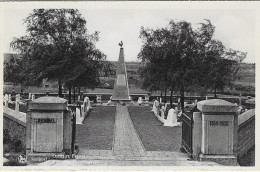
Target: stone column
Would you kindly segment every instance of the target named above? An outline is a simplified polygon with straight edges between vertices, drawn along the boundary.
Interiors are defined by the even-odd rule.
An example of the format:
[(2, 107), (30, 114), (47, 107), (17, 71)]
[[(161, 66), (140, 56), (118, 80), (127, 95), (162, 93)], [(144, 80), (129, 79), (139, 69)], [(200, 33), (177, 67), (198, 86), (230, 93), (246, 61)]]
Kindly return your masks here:
[(194, 104), (196, 106), (198, 101), (196, 98)]
[(84, 99), (84, 96), (83, 91), (80, 91), (80, 98), (83, 102)]
[(11, 94), (9, 94), (8, 97), (8, 102), (11, 102)]
[(45, 96), (34, 100), (29, 103), (26, 121), (26, 127), (27, 131), (26, 138), (26, 153), (28, 161), (36, 161), (33, 159), (39, 158), (38, 162), (51, 158), (55, 156), (60, 157), (64, 157), (64, 151), (66, 155), (71, 155), (72, 145), (72, 113), (68, 108), (68, 104), (67, 100), (62, 98), (49, 96)]
[(138, 103), (140, 106), (143, 102), (142, 97), (139, 97), (138, 99)]
[(32, 94), (32, 101), (35, 100), (35, 94)]
[(19, 112), (19, 106), (20, 98), (20, 94), (17, 94), (16, 96), (15, 107), (15, 111), (18, 112)]
[(237, 115), (238, 106), (230, 102), (224, 100), (218, 99), (210, 99), (208, 100), (201, 101), (197, 103), (197, 108), (201, 111), (202, 115), (202, 124), (201, 151), (200, 160), (210, 160), (225, 165), (237, 165), (237, 156), (236, 158), (237, 150), (237, 138), (238, 128), (237, 130), (238, 120)]
[(8, 107), (8, 98), (9, 100), (8, 94), (5, 94), (4, 100), (5, 99), (4, 101), (5, 107)]
[(240, 93), (239, 98), (239, 106), (242, 106), (242, 95)]
[(147, 93), (145, 96), (145, 102), (148, 103), (149, 99), (149, 95)]
[(102, 104), (102, 100), (101, 95), (96, 95), (96, 100), (98, 105), (101, 105)]
[(192, 137), (193, 135), (192, 140), (192, 145), (193, 151), (192, 153), (194, 158), (197, 158), (199, 155), (201, 151), (201, 147), (202, 133), (202, 116), (201, 112), (193, 112), (193, 124)]

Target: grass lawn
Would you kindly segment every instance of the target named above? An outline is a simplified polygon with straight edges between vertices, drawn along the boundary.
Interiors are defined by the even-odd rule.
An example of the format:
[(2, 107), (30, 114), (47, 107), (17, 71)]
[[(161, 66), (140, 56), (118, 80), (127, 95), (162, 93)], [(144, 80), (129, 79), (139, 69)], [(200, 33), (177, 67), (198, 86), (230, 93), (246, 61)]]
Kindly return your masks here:
[(83, 125), (77, 125), (76, 128), (76, 141), (79, 145), (79, 149), (91, 149), (95, 150), (99, 149), (104, 150), (112, 150), (114, 131), (115, 119), (116, 107), (105, 107), (99, 106), (101, 107), (93, 107), (88, 117), (84, 120)]
[(128, 109), (135, 128), (144, 146), (147, 151), (180, 151), (181, 143), (181, 127), (166, 127), (162, 126), (162, 124), (155, 116), (151, 111), (151, 107), (147, 107), (129, 106)]

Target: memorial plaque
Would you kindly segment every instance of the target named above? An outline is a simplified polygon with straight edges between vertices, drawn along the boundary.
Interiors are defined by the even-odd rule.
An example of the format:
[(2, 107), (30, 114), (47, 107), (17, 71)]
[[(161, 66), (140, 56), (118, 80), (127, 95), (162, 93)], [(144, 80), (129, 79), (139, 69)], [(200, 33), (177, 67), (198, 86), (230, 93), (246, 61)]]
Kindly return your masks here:
[(35, 122), (42, 123), (55, 123), (55, 119), (53, 118), (39, 118), (35, 120), (37, 121)]
[(229, 121), (210, 121), (210, 126), (228, 126), (229, 125)]

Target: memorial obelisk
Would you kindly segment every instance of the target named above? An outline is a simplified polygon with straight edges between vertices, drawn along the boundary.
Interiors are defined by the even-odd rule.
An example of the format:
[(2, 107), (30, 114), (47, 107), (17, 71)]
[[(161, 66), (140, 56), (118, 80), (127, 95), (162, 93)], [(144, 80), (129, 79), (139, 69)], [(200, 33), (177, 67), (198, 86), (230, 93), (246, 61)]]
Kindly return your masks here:
[(124, 57), (124, 52), (123, 43), (122, 40), (120, 44), (119, 42), (120, 48), (119, 58), (117, 63), (116, 78), (114, 86), (114, 89), (112, 97), (112, 101), (121, 102), (128, 102), (132, 101), (130, 100), (128, 84), (127, 77), (126, 67)]

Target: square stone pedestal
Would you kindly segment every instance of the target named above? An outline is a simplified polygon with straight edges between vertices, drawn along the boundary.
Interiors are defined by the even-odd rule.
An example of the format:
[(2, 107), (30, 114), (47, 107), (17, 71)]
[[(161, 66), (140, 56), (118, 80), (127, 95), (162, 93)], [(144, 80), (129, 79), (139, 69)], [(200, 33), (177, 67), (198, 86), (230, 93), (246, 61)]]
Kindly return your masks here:
[(200, 154), (199, 159), (201, 161), (212, 161), (222, 165), (229, 166), (236, 166), (238, 165), (237, 160), (237, 158), (233, 155), (206, 155)]
[(43, 160), (49, 158), (53, 158), (58, 155), (62, 155), (66, 153), (67, 155), (71, 155), (72, 145), (72, 117), (71, 113), (67, 108), (67, 100), (57, 97), (53, 97), (45, 96), (47, 97), (42, 97), (30, 102), (29, 107), (29, 111), (27, 112), (26, 133), (26, 152), (27, 158), (30, 162), (30, 158), (32, 161)]
[(237, 112), (238, 106), (234, 104), (224, 100), (218, 99), (211, 99), (209, 100), (205, 100), (197, 103), (197, 108), (201, 111), (202, 115), (202, 130), (201, 151), (200, 160), (209, 160), (217, 162), (224, 165), (236, 165), (237, 163), (236, 157), (237, 151), (237, 145), (238, 123), (238, 116)]

